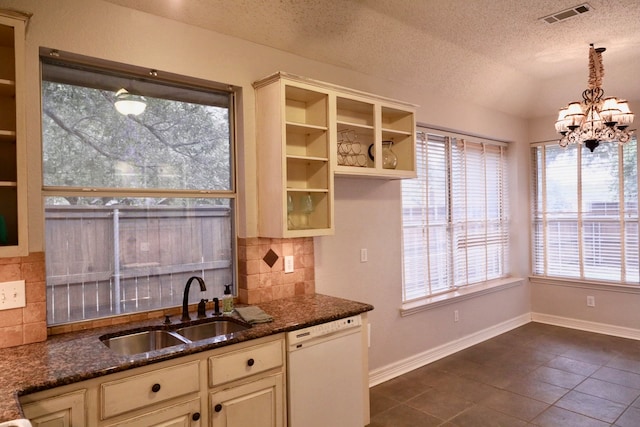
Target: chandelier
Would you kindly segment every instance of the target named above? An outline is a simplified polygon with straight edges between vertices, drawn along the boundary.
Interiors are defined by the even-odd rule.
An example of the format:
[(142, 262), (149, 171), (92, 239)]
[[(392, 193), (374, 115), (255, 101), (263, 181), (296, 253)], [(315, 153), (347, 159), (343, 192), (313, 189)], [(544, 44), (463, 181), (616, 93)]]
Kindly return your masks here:
[(592, 152), (602, 142), (612, 142), (616, 141), (621, 144), (628, 142), (634, 132), (627, 127), (634, 121), (634, 115), (630, 110), (627, 101), (613, 97), (604, 98), (604, 91), (601, 87), (604, 70), (602, 62), (602, 53), (606, 48), (595, 48), (591, 43), (589, 53), (589, 76), (588, 87), (582, 94), (583, 101), (574, 101), (559, 111), (558, 119), (555, 124), (556, 131), (562, 135), (558, 145), (565, 148), (570, 144), (579, 143), (584, 144)]

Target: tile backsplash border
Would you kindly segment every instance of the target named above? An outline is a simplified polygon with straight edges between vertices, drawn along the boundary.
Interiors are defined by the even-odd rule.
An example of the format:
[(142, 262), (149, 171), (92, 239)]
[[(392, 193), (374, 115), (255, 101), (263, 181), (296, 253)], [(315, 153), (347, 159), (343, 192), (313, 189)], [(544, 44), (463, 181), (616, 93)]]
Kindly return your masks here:
[[(257, 304), (293, 296), (315, 293), (315, 275), (313, 238), (258, 238), (238, 238), (237, 244), (238, 258), (238, 302), (249, 304)], [(294, 271), (290, 273), (284, 273), (284, 256), (294, 256)], [(263, 259), (270, 249), (277, 254), (278, 258), (271, 268)]]

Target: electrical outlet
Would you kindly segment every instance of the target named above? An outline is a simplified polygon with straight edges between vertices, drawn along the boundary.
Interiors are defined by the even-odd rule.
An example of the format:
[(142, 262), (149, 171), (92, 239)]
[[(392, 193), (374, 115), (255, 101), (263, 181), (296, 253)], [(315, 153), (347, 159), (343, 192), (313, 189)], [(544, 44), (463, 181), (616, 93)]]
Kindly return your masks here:
[(590, 307), (595, 307), (595, 297), (593, 296), (587, 296), (587, 306)]
[(454, 322), (458, 322), (459, 320), (459, 312), (458, 310), (454, 310)]
[(363, 262), (368, 262), (368, 252), (366, 248), (362, 248), (360, 251), (360, 262), (365, 263)]
[(284, 272), (287, 273), (293, 273), (294, 271), (294, 256), (285, 256), (284, 259)]
[(15, 308), (26, 307), (25, 288), (25, 280), (19, 280), (21, 281), (16, 281), (0, 283), (0, 310), (5, 310)]

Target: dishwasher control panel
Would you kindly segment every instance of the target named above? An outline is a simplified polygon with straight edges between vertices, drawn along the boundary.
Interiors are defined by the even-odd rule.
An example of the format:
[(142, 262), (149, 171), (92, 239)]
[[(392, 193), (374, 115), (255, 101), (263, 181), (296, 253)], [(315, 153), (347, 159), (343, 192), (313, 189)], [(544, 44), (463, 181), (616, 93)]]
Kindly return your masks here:
[(290, 345), (318, 338), (357, 327), (362, 326), (362, 320), (360, 315), (350, 317), (312, 326), (291, 332), (287, 334), (288, 343)]

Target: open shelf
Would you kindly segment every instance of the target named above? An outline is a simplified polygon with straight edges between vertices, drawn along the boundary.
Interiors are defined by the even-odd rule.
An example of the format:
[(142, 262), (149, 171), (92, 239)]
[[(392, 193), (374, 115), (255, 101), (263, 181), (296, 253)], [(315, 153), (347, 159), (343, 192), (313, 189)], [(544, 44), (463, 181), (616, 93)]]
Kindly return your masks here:
[(291, 155), (317, 157), (328, 159), (328, 143), (327, 126), (316, 126), (310, 127), (297, 124), (286, 123), (286, 154)]
[(314, 230), (328, 229), (331, 225), (329, 221), (331, 217), (329, 210), (331, 206), (328, 190), (302, 191), (295, 189), (289, 189), (287, 192), (287, 202), (288, 206), (287, 217), (287, 230), (297, 232), (301, 234)]
[(314, 160), (306, 158), (287, 157), (287, 188), (298, 189), (319, 189), (327, 192), (329, 188), (329, 181), (330, 173), (328, 161)]
[(11, 80), (4, 79), (0, 79), (0, 97), (14, 97), (15, 95), (15, 81)]
[[(259, 155), (259, 198), (260, 212), (259, 218), (260, 236), (265, 237), (304, 237), (333, 234), (333, 176), (331, 165), (333, 154), (330, 150), (333, 129), (330, 128), (330, 93), (303, 82), (291, 81), (277, 75), (254, 84), (256, 91), (257, 119), (257, 137), (262, 143), (258, 145)], [(304, 209), (306, 199), (308, 208)]]
[(17, 246), (19, 241), (18, 238), (18, 207), (17, 187), (14, 182), (0, 182), (0, 246)]
[(0, 257), (11, 256), (22, 256), (28, 253), (27, 243), (26, 212), (26, 164), (24, 143), (24, 113), (21, 113), (20, 105), (23, 105), (24, 90), (18, 88), (17, 76), (24, 76), (24, 35), (26, 18), (17, 17), (12, 13), (7, 14), (0, 10)]
[[(401, 102), (285, 73), (277, 73), (254, 83), (256, 94), (259, 187), (258, 196), (260, 237), (303, 237), (333, 234), (334, 176), (338, 174), (387, 179), (411, 178), (415, 176), (415, 106)], [(381, 156), (375, 156), (383, 151), (383, 141), (393, 141), (391, 148), (398, 158), (394, 169), (385, 169)], [(310, 200), (314, 210), (304, 212), (302, 200)]]
[[(335, 174), (388, 179), (410, 178), (415, 177), (415, 122), (414, 111), (412, 107), (399, 105), (395, 106), (388, 100), (382, 102), (375, 98), (368, 102), (340, 97), (337, 97), (337, 112), (338, 119), (336, 123), (337, 137), (336, 149), (337, 153), (335, 169)], [(388, 146), (397, 159), (396, 168), (386, 168), (382, 155), (379, 160), (376, 153), (382, 153)]]
[(375, 104), (338, 96), (336, 98), (336, 121), (352, 125), (356, 125), (373, 128), (374, 124), (374, 105)]
[(288, 85), (285, 88), (286, 122), (326, 127), (328, 124), (328, 95)]
[(382, 106), (381, 111), (382, 125), (382, 129), (393, 131), (397, 131), (409, 133), (415, 132), (414, 112), (411, 112), (388, 107)]

